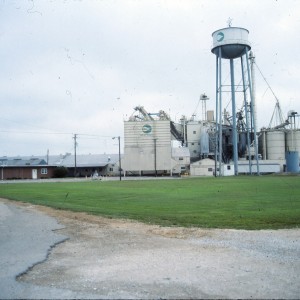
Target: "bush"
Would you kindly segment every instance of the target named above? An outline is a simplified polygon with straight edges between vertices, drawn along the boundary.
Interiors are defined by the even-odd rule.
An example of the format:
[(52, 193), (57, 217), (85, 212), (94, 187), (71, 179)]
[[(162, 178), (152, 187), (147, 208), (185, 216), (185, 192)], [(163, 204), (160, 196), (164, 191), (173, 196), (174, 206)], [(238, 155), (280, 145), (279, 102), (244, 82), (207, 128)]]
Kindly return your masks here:
[(58, 167), (54, 170), (54, 174), (53, 177), (56, 178), (62, 178), (66, 177), (68, 173), (68, 169), (67, 168), (62, 166), (63, 167)]

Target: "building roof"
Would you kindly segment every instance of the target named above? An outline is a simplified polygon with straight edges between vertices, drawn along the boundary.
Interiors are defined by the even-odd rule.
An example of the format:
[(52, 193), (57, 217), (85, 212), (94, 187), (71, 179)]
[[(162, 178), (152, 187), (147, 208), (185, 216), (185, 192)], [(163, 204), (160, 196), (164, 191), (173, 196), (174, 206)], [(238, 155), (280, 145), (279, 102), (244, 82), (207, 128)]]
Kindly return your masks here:
[(190, 165), (192, 167), (205, 166), (203, 167), (210, 166), (214, 166), (215, 164), (215, 160), (208, 158), (206, 158), (195, 162)]
[[(0, 157), (0, 168), (2, 165), (7, 166), (35, 166), (39, 165), (50, 166), (54, 166), (75, 167), (75, 155), (68, 153), (65, 154), (58, 155), (54, 155), (30, 156), (4, 157)], [(119, 160), (119, 154), (89, 154), (85, 155), (79, 154), (81, 155), (76, 155), (76, 167), (103, 167), (109, 164), (116, 164)]]
[(20, 167), (39, 166), (47, 166), (47, 162), (44, 159), (36, 158), (25, 159), (21, 158), (15, 158), (1, 157), (0, 160), (0, 167), (4, 166), (7, 167)]
[[(119, 154), (90, 154), (86, 155), (76, 155), (76, 166), (79, 167), (103, 167), (109, 164), (113, 164), (118, 162), (119, 158)], [(75, 155), (73, 155), (69, 154), (61, 159), (61, 158), (52, 161), (52, 164), (59, 165), (67, 167), (74, 167), (75, 165)]]

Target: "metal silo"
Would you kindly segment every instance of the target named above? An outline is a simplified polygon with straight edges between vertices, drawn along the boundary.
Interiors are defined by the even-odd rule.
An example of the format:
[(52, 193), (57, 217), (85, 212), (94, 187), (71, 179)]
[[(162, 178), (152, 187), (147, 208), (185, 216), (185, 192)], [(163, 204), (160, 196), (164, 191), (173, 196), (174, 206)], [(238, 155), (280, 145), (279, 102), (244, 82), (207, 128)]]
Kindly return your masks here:
[(299, 117), (298, 113), (294, 110), (290, 110), (288, 113), (288, 120), (291, 126), (290, 130), (286, 132), (286, 162), (287, 172), (298, 173), (299, 173), (299, 164), (300, 142), (300, 130), (296, 128), (296, 116)]
[[(248, 37), (249, 32), (247, 29), (238, 27), (232, 27), (229, 22), (229, 27), (220, 29), (212, 33), (213, 41), (212, 51), (216, 56), (216, 144), (215, 159), (219, 161), (219, 169), (221, 170), (223, 148), (222, 147), (222, 95), (223, 91), (222, 78), (222, 59), (229, 59), (230, 61), (231, 94), (232, 104), (232, 114), (233, 154), (235, 174), (236, 176), (238, 173), (238, 145), (237, 126), (236, 113), (235, 94), (237, 85), (235, 84), (234, 71), (234, 59), (240, 58), (240, 62), (243, 87), (245, 111), (248, 111), (247, 103), (247, 99), (250, 99), (250, 119), (246, 116), (247, 144), (249, 154), (250, 152), (250, 131), (253, 131), (255, 149), (255, 153), (257, 168), (257, 172), (259, 175), (258, 152), (256, 129), (256, 118), (254, 115), (255, 109), (255, 105), (249, 60), (248, 52), (250, 51), (251, 47)], [(251, 173), (251, 158), (249, 158), (249, 173)], [(254, 60), (254, 56), (252, 54), (250, 58)], [(252, 124), (254, 128), (250, 129), (250, 124)]]
[(209, 139), (208, 128), (206, 126), (202, 126), (200, 132), (200, 153), (203, 157), (203, 155), (208, 155), (209, 153)]
[(298, 151), (287, 151), (286, 154), (286, 164), (287, 172), (295, 173), (299, 173), (299, 155)]
[(286, 147), (287, 151), (298, 151), (300, 154), (300, 130), (289, 130), (286, 134)]
[(267, 159), (272, 160), (284, 160), (285, 158), (285, 133), (286, 132), (277, 130), (278, 131), (269, 131), (266, 133), (267, 151)]

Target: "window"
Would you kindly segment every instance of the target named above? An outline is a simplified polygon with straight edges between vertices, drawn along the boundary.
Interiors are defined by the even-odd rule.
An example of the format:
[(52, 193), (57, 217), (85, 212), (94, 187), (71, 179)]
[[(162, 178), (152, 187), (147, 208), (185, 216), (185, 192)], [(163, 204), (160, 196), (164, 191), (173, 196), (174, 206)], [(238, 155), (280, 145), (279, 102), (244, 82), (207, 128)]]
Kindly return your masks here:
[(231, 170), (231, 166), (229, 164), (227, 167), (227, 170)]
[(183, 157), (179, 157), (179, 160), (183, 160)]
[(112, 172), (113, 170), (113, 168), (109, 168), (109, 171)]
[(194, 143), (191, 143), (191, 145), (194, 145)]
[(193, 153), (197, 153), (196, 149), (195, 151), (194, 149)]
[(208, 171), (211, 172), (214, 170), (212, 168), (208, 168)]
[(42, 175), (46, 175), (48, 172), (47, 168), (41, 168), (41, 173)]
[(193, 131), (193, 134), (196, 134), (196, 131)]

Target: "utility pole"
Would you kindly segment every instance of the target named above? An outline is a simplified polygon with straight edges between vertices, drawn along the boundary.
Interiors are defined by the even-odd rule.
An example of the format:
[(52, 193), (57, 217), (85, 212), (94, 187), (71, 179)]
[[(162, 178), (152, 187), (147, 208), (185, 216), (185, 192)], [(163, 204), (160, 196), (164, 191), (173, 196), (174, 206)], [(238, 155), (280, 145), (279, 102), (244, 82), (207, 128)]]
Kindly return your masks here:
[(2, 174), (1, 178), (2, 182), (4, 179), (4, 167), (7, 165), (3, 163), (5, 162), (3, 160), (2, 162), (2, 169), (1, 176)]
[(116, 137), (111, 138), (113, 139), (118, 138), (118, 142), (119, 158), (119, 177), (120, 181), (122, 180), (121, 171), (122, 171), (121, 164), (121, 156), (120, 141), (120, 136)]
[(47, 164), (49, 164), (49, 149), (47, 149)]
[(121, 158), (120, 143), (120, 136), (118, 136), (118, 140), (119, 152), (119, 177), (121, 182), (121, 169), (122, 171), (121, 164)]
[(73, 136), (74, 142), (74, 177), (76, 177), (77, 169), (77, 156), (76, 152), (77, 148), (77, 134), (74, 134), (74, 138)]
[(155, 137), (154, 142), (154, 165), (155, 173), (155, 177), (157, 177), (157, 140)]

